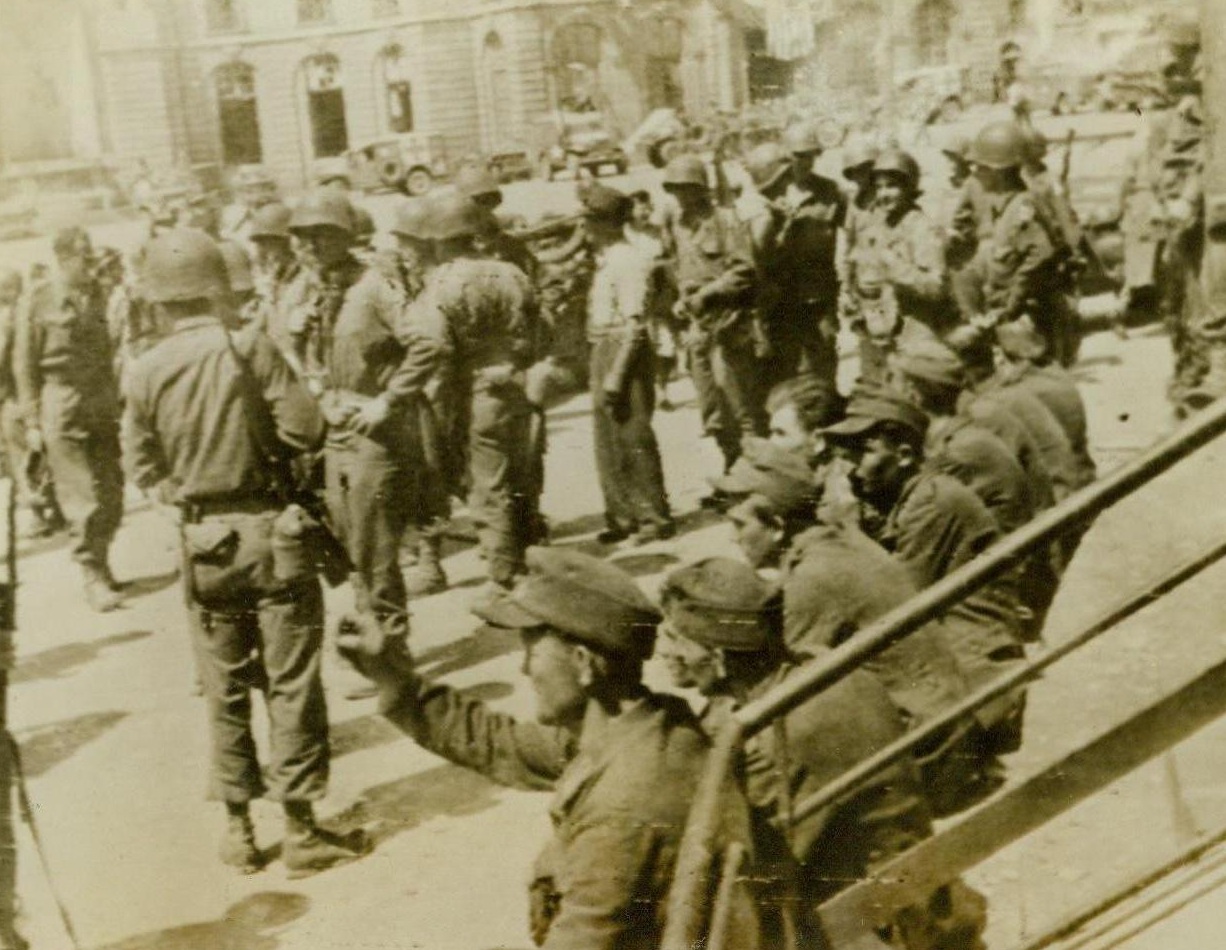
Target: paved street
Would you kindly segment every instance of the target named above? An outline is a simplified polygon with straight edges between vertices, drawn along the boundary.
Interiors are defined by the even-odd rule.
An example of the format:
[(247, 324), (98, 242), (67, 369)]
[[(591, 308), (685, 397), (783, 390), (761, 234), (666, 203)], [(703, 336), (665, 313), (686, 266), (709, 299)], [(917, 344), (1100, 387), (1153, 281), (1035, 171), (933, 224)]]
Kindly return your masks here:
[[(289, 881), (278, 863), (249, 878), (231, 876), (215, 859), (222, 814), (203, 800), (207, 749), (206, 716), (196, 695), (176, 563), (176, 532), (155, 512), (134, 497), (114, 554), (116, 573), (137, 583), (128, 609), (101, 617), (87, 612), (63, 541), (33, 544), (23, 558), (12, 713), (56, 890), (68, 905), (83, 947), (111, 950), (379, 950), (483, 950), (528, 948), (524, 887), (538, 843), (546, 836), (548, 796), (505, 791), (423, 752), (375, 716), (372, 703), (341, 698), (356, 676), (330, 657), (327, 672), (335, 758), (332, 790), (320, 813), (371, 828), (378, 847), (366, 860), (301, 881)], [(1226, 819), (1219, 779), (1226, 767), (1226, 729), (1215, 727), (980, 867), (970, 877), (991, 899), (990, 947), (999, 950), (1059, 918), (1086, 896)], [(1020, 773), (1057, 757), (1120, 716), (1226, 655), (1221, 591), (1226, 575), (1215, 569), (1051, 673), (1032, 690), (1025, 747), (1009, 763)], [(1047, 640), (1058, 643), (1117, 599), (1196, 552), (1226, 530), (1219, 485), (1226, 443), (1220, 441), (1099, 520), (1076, 556), (1051, 617)], [(1092, 447), (1104, 471), (1136, 455), (1172, 427), (1163, 394), (1170, 363), (1167, 340), (1155, 328), (1140, 328), (1126, 341), (1104, 332), (1088, 338), (1078, 372), (1090, 410)], [(413, 604), (413, 647), (423, 669), (515, 713), (531, 715), (515, 640), (478, 632), (466, 609), (483, 576), (475, 550), (455, 540), (446, 559), (453, 590)], [(728, 530), (696, 507), (719, 463), (715, 446), (701, 439), (688, 381), (674, 384), (675, 411), (656, 414), (671, 499), (683, 529), (678, 539), (632, 551), (604, 551), (654, 589), (664, 571), (699, 555), (731, 551)], [(593, 535), (601, 523), (587, 397), (578, 397), (550, 413), (546, 506), (558, 543), (600, 552)], [(39, 950), (70, 948), (26, 830), (21, 829), (19, 858), (25, 930)], [(573, 208), (573, 185), (533, 182), (509, 188), (508, 209), (532, 217)], [(279, 808), (263, 803), (255, 811), (259, 841), (270, 848), (281, 836)], [(127, 222), (99, 229), (99, 242), (129, 247), (140, 226)], [(23, 264), (45, 252), (45, 241), (6, 245), (7, 257)], [(368, 202), (378, 220), (386, 217), (392, 201), (382, 196)], [(348, 592), (330, 595), (330, 617), (345, 609)], [(925, 165), (937, 172), (935, 152), (923, 150)], [(651, 182), (641, 171), (620, 184)]]

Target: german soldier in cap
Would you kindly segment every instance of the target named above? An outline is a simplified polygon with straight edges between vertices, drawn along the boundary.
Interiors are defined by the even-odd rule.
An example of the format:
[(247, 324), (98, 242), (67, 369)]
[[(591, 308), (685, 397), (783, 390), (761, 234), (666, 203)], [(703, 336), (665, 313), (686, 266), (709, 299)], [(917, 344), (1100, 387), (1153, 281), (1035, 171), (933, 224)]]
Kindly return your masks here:
[[(791, 654), (812, 655), (841, 644), (848, 636), (914, 595), (917, 589), (903, 568), (853, 525), (819, 523), (815, 515), (813, 479), (793, 455), (766, 443), (754, 442), (732, 471), (717, 483), (738, 501), (727, 513), (747, 562), (757, 570), (778, 569), (782, 579), (784, 639)], [(966, 695), (965, 680), (939, 626), (930, 625), (895, 645), (865, 666), (880, 679), (909, 728), (923, 724)], [(925, 775), (935, 794), (947, 798), (960, 793), (968, 779), (967, 762), (944, 754), (966, 730), (955, 730), (925, 751)]]
[(111, 573), (109, 549), (123, 516), (123, 484), (119, 444), (120, 403), (107, 321), (105, 288), (93, 277), (93, 248), (88, 234), (81, 228), (67, 228), (56, 235), (53, 246), (59, 269), (53, 277), (30, 284), (17, 313), (14, 335), (14, 365), (17, 396), (27, 424), (27, 443), (32, 452), (44, 451), (73, 539), (73, 556), (82, 569), (86, 598), (93, 609), (106, 612), (121, 606), (120, 587)]
[[(707, 755), (708, 741), (685, 701), (651, 692), (641, 684), (642, 663), (651, 656), (660, 615), (626, 573), (602, 560), (570, 550), (534, 548), (528, 552), (529, 573), (514, 588), (477, 611), (479, 617), (495, 628), (519, 632), (525, 649), (523, 669), (536, 695), (536, 722), (519, 721), (416, 674), (406, 656), (387, 650), (376, 653), (359, 634), (343, 631), (337, 640), (342, 652), (379, 685), (381, 713), (426, 748), (505, 785), (532, 790), (554, 790), (553, 835), (537, 863), (531, 889), (531, 922), (534, 941), (548, 950), (587, 950), (594, 947), (657, 948), (664, 925), (664, 909), (684, 826)], [(732, 946), (751, 948), (757, 946), (755, 914), (746, 899), (733, 912)], [(749, 827), (743, 800), (728, 797), (723, 838), (748, 843)]]
[(690, 372), (698, 399), (704, 434), (713, 437), (723, 454), (726, 469), (740, 454), (742, 437), (765, 434), (760, 366), (753, 337), (755, 276), (748, 233), (731, 210), (718, 207), (713, 201), (705, 164), (694, 155), (681, 155), (671, 160), (664, 170), (663, 188), (674, 200), (665, 206), (662, 237), (672, 261), (680, 295), (674, 311), (687, 323), (685, 335)]
[[(768, 928), (780, 913), (794, 916), (790, 926), (803, 934), (814, 925), (813, 911), (829, 898), (931, 833), (929, 809), (914, 766), (905, 761), (882, 771), (831, 805), (797, 821), (792, 810), (833, 780), (902, 736), (907, 728), (881, 684), (871, 674), (857, 670), (811, 698), (745, 742), (743, 764), (753, 819), (757, 862), (753, 871)], [(781, 595), (745, 565), (722, 558), (709, 558), (671, 573), (660, 590), (664, 620), (658, 654), (665, 659), (678, 686), (698, 689), (709, 702), (702, 721), (710, 734), (717, 734), (736, 709), (785, 685), (795, 673), (798, 659), (783, 644)], [(983, 900), (957, 884), (958, 905), (925, 921), (925, 936), (946, 931), (944, 940), (922, 946), (970, 947), (983, 922)], [(915, 946), (905, 925), (895, 935), (903, 946)]]
[(585, 226), (597, 261), (588, 303), (588, 336), (591, 343), (590, 384), (595, 404), (594, 421), (597, 468), (605, 504), (606, 528), (599, 537), (608, 544), (633, 536), (638, 544), (671, 536), (675, 530), (667, 500), (658, 443), (650, 421), (654, 411), (654, 359), (647, 325), (654, 261), (625, 239), (625, 226), (630, 210), (630, 198), (615, 190), (595, 183), (585, 193)]
[[(975, 493), (953, 477), (924, 464), (924, 448), (929, 422), (925, 414), (904, 397), (883, 389), (860, 389), (851, 396), (846, 420), (824, 430), (828, 440), (853, 460), (852, 486), (859, 498), (882, 519), (865, 522), (875, 539), (906, 567), (918, 589), (926, 588), (983, 552), (1002, 535), (992, 515)], [(944, 633), (973, 689), (1015, 667), (1022, 658), (1018, 579), (1011, 571), (996, 577), (950, 609), (943, 618)], [(1022, 702), (1007, 700), (980, 712), (985, 752), (1000, 753), (1015, 750), (1020, 742)]]
[(450, 195), (431, 202), (427, 226), (435, 241), (436, 266), (427, 278), (421, 294), (401, 316), (400, 336), (407, 347), (407, 357), (392, 386), (405, 397), (423, 394), (444, 373), (455, 397), (455, 422), (449, 428), (464, 444), (449, 446), (463, 458), (470, 507), (478, 529), (493, 584), (506, 589), (523, 569), (523, 557), (534, 524), (535, 490), (539, 461), (528, 456), (533, 408), (524, 389), (524, 371), (536, 361), (541, 335), (538, 302), (528, 277), (516, 266), (488, 257), (475, 243), (489, 213), (462, 195)]
[[(221, 851), (223, 862), (249, 874), (265, 863), (254, 837), (248, 802), (265, 795), (282, 803), (287, 823), (282, 858), (292, 874), (309, 873), (352, 859), (365, 849), (361, 836), (340, 837), (316, 827), (311, 803), (325, 795), (329, 766), (326, 707), (320, 672), (324, 614), (322, 593), (305, 540), (301, 509), (286, 506), (283, 468), (295, 454), (317, 449), (325, 429), (316, 405), (272, 342), (252, 326), (231, 335), (218, 315), (217, 303), (228, 291), (224, 261), (215, 243), (201, 231), (178, 229), (152, 239), (143, 257), (142, 280), (151, 300), (172, 326), (172, 332), (136, 361), (129, 376), (124, 431), (125, 455), (134, 483), (156, 500), (179, 509), (186, 584), (195, 621), (191, 625), (213, 734), (210, 797), (225, 803), (229, 820)], [(252, 691), (265, 689), (273, 737), (268, 767), (262, 770), (251, 731)]]

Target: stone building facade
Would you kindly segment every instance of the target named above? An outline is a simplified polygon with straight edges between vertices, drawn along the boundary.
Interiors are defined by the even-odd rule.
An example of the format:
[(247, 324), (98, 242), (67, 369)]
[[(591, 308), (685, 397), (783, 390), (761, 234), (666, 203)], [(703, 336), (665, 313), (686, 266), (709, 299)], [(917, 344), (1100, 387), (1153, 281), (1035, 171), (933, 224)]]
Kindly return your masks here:
[(104, 149), (122, 159), (145, 158), (152, 167), (216, 162), (222, 166), (260, 162), (289, 188), (305, 183), (315, 162), (382, 135), (400, 132), (438, 133), (451, 156), (531, 145), (532, 128), (570, 97), (587, 96), (608, 113), (622, 135), (630, 132), (653, 107), (681, 107), (693, 113), (741, 106), (748, 96), (743, 13), (753, 14), (734, 0), (184, 0), (96, 0), (91, 6)]

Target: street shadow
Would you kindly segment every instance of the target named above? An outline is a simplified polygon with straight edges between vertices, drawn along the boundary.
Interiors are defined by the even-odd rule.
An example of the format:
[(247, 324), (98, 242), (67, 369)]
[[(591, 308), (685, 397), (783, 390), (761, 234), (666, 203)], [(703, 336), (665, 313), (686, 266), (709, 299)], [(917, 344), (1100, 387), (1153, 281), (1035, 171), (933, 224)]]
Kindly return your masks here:
[(144, 630), (120, 633), (94, 640), (63, 645), (19, 658), (16, 669), (11, 673), (11, 681), (15, 683), (66, 677), (92, 661), (109, 648), (151, 637), (151, 631)]
[(16, 737), (19, 745), (23, 770), (26, 776), (31, 778), (41, 776), (57, 765), (66, 760), (113, 728), (129, 714), (122, 711), (112, 710), (85, 714), (63, 721), (25, 731)]
[(157, 593), (179, 582), (181, 578), (181, 572), (176, 568), (165, 573), (136, 578), (125, 581), (123, 595), (128, 599), (146, 596)]
[(414, 656), (416, 667), (429, 674), (431, 678), (442, 677), (515, 652), (521, 648), (521, 639), (518, 632), (482, 624), (473, 634), (437, 647), (432, 648)]
[(680, 560), (676, 555), (660, 552), (655, 553), (639, 553), (611, 559), (611, 563), (634, 577), (641, 577), (659, 573)]
[(247, 896), (231, 905), (219, 919), (178, 926), (129, 938), (101, 947), (96, 950), (275, 950), (281, 944), (281, 935), (276, 931), (305, 916), (310, 906), (310, 900), (305, 894), (278, 892), (261, 892)]
[[(391, 744), (405, 737), (402, 732), (380, 715), (372, 714), (329, 724), (329, 747), (333, 760), (345, 755), (361, 752)], [(490, 681), (463, 688), (459, 691), (467, 697), (485, 702), (491, 702), (505, 698), (514, 692), (514, 687), (506, 683)]]
[(355, 803), (328, 823), (340, 827), (365, 827), (376, 846), (433, 818), (470, 816), (498, 804), (494, 784), (476, 773), (452, 764), (445, 764), (366, 789)]

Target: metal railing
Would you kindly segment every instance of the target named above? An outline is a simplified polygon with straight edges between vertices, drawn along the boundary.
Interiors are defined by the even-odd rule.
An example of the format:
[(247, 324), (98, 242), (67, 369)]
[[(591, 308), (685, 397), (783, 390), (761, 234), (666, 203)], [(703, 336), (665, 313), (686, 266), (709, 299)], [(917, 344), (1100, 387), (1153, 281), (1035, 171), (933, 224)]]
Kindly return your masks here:
[[(790, 681), (737, 711), (728, 726), (717, 736), (687, 821), (668, 904), (662, 950), (684, 950), (723, 939), (714, 928), (724, 913), (718, 902), (708, 907), (713, 869), (728, 866), (717, 839), (721, 798), (732, 779), (734, 762), (744, 741), (946, 611), (985, 584), (1022, 562), (1027, 555), (1075, 530), (1226, 432), (1226, 400), (1219, 400), (1147, 452), (1076, 493), (996, 543), (984, 553), (871, 624), (829, 654), (804, 666)], [(977, 691), (942, 716), (885, 749), (796, 806), (794, 819), (808, 815), (842, 796), (872, 774), (903, 757), (928, 736), (1018, 686), (1222, 558), (1226, 553), (1226, 543), (1216, 546), (1112, 608), (1064, 644)], [(891, 863), (874, 880), (857, 883), (824, 906), (821, 914), (829, 932), (847, 934), (861, 928), (870, 903), (875, 907), (873, 917), (895, 902), (883, 899), (879, 880), (927, 881), (944, 876), (943, 884), (958, 875), (967, 861), (954, 860), (929, 838)], [(1198, 680), (1187, 685), (1178, 703), (1203, 716), (1189, 715), (1174, 725), (1193, 728), (1226, 711), (1226, 681), (1216, 695)], [(1034, 827), (1033, 821), (1023, 820), (979, 829), (972, 864)], [(1134, 768), (1143, 763), (1120, 753), (1120, 744), (1134, 741), (1111, 733), (1081, 750), (1091, 755), (1114, 754)], [(1167, 728), (1156, 735), (1165, 747), (1189, 734), (1181, 728)], [(1162, 722), (1144, 714), (1129, 723), (1134, 733)], [(945, 861), (939, 868), (918, 874), (919, 864), (939, 853)], [(1205, 699), (1202, 709), (1190, 701), (1197, 695)], [(1134, 742), (1134, 752), (1144, 751), (1147, 744)], [(727, 892), (723, 879), (715, 893)], [(1030, 816), (1041, 821), (1040, 809)]]

